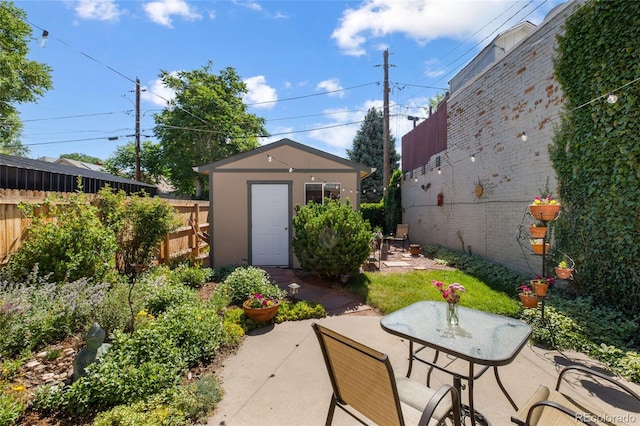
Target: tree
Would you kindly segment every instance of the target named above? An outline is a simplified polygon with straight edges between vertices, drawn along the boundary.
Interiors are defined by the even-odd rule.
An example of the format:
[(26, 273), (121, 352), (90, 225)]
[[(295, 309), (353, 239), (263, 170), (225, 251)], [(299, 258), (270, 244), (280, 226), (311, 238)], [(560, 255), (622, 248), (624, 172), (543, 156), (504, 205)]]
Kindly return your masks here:
[[(347, 149), (347, 157), (352, 161), (358, 162), (367, 166), (376, 168), (376, 172), (366, 178), (362, 182), (362, 191), (361, 200), (366, 203), (375, 202), (379, 202), (383, 197), (384, 193), (383, 188), (389, 184), (383, 182), (384, 150), (384, 131), (383, 114), (375, 108), (370, 108), (365, 117), (361, 127), (357, 132), (356, 136), (353, 141), (352, 149)], [(391, 170), (398, 169), (400, 157), (395, 148), (395, 138), (390, 134), (390, 155)]]
[(248, 92), (246, 86), (232, 67), (226, 67), (217, 76), (212, 72), (213, 64), (210, 60), (202, 69), (172, 73), (161, 71), (160, 78), (167, 87), (175, 91), (175, 97), (161, 113), (155, 115), (156, 126), (155, 133), (160, 140), (164, 161), (169, 171), (172, 184), (180, 193), (193, 195), (195, 191), (195, 181), (199, 181), (203, 188), (207, 186), (206, 178), (193, 171), (193, 167), (210, 163), (259, 146), (258, 137), (267, 134), (264, 126), (265, 120), (253, 114), (247, 113), (247, 107), (243, 102), (242, 95)]
[[(142, 141), (140, 149), (140, 163), (141, 181), (153, 185), (157, 185), (163, 177), (168, 176), (168, 170), (163, 158), (161, 148), (159, 144), (154, 144), (150, 141)], [(123, 145), (117, 147), (113, 155), (106, 159), (104, 166), (108, 173), (130, 179), (135, 179), (136, 175), (135, 171), (136, 163), (136, 145), (134, 140)]]
[(60, 154), (60, 158), (70, 159), (86, 163), (100, 165), (104, 162), (100, 158), (81, 153), (69, 153), (67, 154)]
[(42, 96), (44, 92), (52, 87), (52, 83), (50, 74), (51, 68), (44, 64), (29, 60), (26, 57), (29, 51), (28, 44), (32, 37), (31, 27), (25, 22), (26, 14), (23, 10), (17, 8), (10, 2), (0, 1), (0, 21), (2, 25), (0, 32), (0, 153), (15, 155), (24, 155), (28, 153), (28, 148), (22, 145), (19, 139), (22, 128), (22, 123), (19, 118), (18, 111), (14, 104), (29, 102), (34, 102), (38, 96)]

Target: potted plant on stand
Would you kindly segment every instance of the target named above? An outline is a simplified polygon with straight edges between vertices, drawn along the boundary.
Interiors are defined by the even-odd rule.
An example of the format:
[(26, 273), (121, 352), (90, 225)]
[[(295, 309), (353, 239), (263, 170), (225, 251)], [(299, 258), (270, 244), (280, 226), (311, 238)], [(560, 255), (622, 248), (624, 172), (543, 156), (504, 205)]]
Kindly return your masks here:
[(536, 196), (533, 202), (529, 207), (530, 212), (534, 219), (539, 221), (546, 222), (551, 221), (555, 219), (561, 207), (561, 205), (550, 195), (543, 195), (541, 196)]
[(531, 287), (526, 284), (522, 284), (518, 289), (518, 294), (521, 302), (524, 308), (537, 308), (537, 298), (534, 293)]
[(544, 223), (535, 221), (537, 222), (535, 222), (530, 224), (529, 229), (529, 233), (530, 237), (536, 239), (540, 239), (545, 238), (547, 232), (547, 228)]
[[(543, 254), (544, 249), (544, 253), (549, 253), (550, 247), (550, 243), (546, 242), (545, 243), (543, 238), (536, 238), (530, 240), (531, 247), (534, 253), (535, 254), (539, 254), (539, 255)], [(543, 249), (543, 244), (544, 244), (544, 248)]]
[(535, 279), (530, 281), (531, 285), (536, 296), (546, 296), (549, 287), (553, 282), (555, 280), (551, 277), (544, 277), (538, 275)]
[(556, 276), (560, 279), (566, 280), (570, 278), (574, 270), (574, 268), (573, 263), (570, 267), (565, 260), (563, 260), (558, 263), (558, 265), (554, 268)]

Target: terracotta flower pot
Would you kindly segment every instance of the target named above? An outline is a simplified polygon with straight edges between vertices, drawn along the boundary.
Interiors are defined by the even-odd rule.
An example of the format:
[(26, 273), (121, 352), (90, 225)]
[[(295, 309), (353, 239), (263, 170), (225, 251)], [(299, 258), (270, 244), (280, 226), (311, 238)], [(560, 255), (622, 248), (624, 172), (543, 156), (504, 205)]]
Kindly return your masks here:
[[(541, 255), (543, 254), (543, 245), (541, 244), (531, 244), (532, 249), (534, 253), (534, 254)], [(545, 243), (544, 252), (545, 254), (549, 253), (550, 248), (550, 244), (549, 243)]]
[(532, 279), (531, 284), (534, 290), (535, 295), (538, 296), (546, 296), (549, 285), (548, 283), (541, 283), (534, 280), (533, 281)]
[(536, 296), (532, 295), (519, 294), (520, 300), (524, 308), (536, 308), (537, 306), (537, 300)]
[(561, 207), (559, 204), (554, 204), (552, 205), (530, 205), (529, 208), (530, 212), (534, 219), (546, 222), (546, 221), (550, 221), (555, 219)]
[(251, 319), (255, 321), (267, 322), (274, 318), (277, 314), (279, 307), (279, 303), (268, 307), (262, 308), (254, 308), (247, 306), (248, 301), (243, 302), (243, 309), (246, 316)]
[(421, 248), (419, 244), (410, 244), (409, 249), (410, 249), (410, 253), (412, 256), (416, 256), (420, 254)]
[(533, 238), (543, 238), (546, 236), (547, 228), (538, 226), (536, 227), (530, 226), (529, 229), (529, 233), (532, 239)]
[(565, 280), (570, 278), (573, 271), (573, 268), (565, 268), (555, 267), (555, 272), (556, 276), (560, 279), (564, 279)]

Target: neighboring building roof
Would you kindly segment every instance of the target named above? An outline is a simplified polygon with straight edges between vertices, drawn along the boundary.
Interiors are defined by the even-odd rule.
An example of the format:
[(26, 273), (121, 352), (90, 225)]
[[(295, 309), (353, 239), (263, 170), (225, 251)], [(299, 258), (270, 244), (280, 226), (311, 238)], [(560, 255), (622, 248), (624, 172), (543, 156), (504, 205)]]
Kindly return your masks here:
[(515, 46), (523, 40), (536, 29), (535, 25), (527, 20), (518, 24), (497, 36), (477, 55), (461, 70), (453, 77), (449, 83), (451, 93), (453, 93), (476, 76), (482, 73), (487, 67), (501, 59)]
[(206, 165), (195, 167), (194, 170), (199, 173), (208, 174), (217, 168), (226, 165), (258, 154), (265, 155), (267, 151), (284, 146), (288, 146), (326, 159), (340, 163), (348, 167), (356, 170), (360, 172), (360, 179), (365, 178), (377, 169), (358, 163), (343, 158), (294, 141), (287, 138), (285, 138), (278, 141), (232, 156), (226, 158)]
[(60, 158), (53, 161), (57, 164), (74, 166), (75, 167), (82, 168), (99, 172), (104, 172), (104, 167), (100, 165), (96, 164), (89, 163), (76, 160), (67, 158)]
[(77, 178), (81, 177), (83, 181), (83, 191), (89, 193), (98, 192), (100, 188), (107, 185), (117, 189), (122, 189), (129, 193), (137, 192), (144, 190), (151, 195), (156, 195), (157, 189), (152, 185), (88, 169), (26, 158), (0, 154), (0, 188), (68, 192), (77, 191)]

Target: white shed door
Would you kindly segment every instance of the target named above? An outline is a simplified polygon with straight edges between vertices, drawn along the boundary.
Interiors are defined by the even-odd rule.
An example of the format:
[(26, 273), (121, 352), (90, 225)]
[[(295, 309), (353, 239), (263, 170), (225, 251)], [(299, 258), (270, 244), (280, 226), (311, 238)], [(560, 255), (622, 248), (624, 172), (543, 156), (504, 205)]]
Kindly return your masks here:
[(251, 223), (252, 253), (251, 264), (258, 266), (289, 266), (289, 215), (288, 184), (251, 184)]

